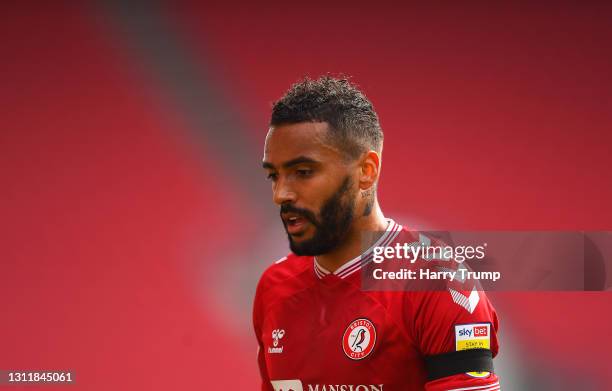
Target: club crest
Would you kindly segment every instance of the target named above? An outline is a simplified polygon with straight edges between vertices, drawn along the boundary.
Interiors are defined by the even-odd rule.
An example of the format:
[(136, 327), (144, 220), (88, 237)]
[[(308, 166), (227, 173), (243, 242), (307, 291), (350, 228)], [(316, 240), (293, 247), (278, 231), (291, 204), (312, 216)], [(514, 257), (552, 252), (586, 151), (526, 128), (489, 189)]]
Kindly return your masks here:
[(353, 321), (349, 324), (344, 333), (342, 341), (343, 350), (347, 357), (353, 360), (361, 360), (368, 356), (373, 350), (376, 340), (376, 331), (373, 323), (369, 319), (361, 318)]

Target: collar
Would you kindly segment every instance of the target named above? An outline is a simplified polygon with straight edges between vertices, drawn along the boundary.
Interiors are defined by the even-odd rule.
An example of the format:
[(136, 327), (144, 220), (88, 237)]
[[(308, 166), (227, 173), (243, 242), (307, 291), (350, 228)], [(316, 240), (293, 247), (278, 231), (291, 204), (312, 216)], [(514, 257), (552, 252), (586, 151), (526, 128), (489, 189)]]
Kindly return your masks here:
[(388, 223), (386, 230), (376, 242), (364, 252), (358, 256), (345, 263), (333, 273), (327, 270), (318, 263), (316, 257), (314, 257), (314, 270), (317, 277), (321, 279), (331, 274), (343, 279), (361, 269), (362, 266), (370, 262), (373, 257), (373, 247), (386, 247), (398, 236), (403, 227), (391, 219), (387, 219)]

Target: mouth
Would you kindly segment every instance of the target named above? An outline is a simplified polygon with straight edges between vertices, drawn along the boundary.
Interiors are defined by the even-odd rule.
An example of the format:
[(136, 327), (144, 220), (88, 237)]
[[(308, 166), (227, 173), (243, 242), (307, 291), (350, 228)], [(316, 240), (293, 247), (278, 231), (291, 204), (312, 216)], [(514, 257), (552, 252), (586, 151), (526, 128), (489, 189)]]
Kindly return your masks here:
[(292, 213), (288, 213), (282, 216), (282, 217), (287, 233), (291, 235), (299, 235), (303, 233), (307, 227), (309, 221), (305, 218), (299, 215)]

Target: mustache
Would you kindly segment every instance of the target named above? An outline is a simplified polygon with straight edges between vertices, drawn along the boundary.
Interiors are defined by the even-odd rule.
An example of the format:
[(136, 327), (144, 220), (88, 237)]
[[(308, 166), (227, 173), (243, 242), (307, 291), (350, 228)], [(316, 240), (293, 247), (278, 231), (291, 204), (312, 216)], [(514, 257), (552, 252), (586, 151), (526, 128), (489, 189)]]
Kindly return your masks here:
[(315, 225), (319, 225), (317, 223), (316, 215), (311, 211), (307, 209), (298, 208), (293, 205), (289, 204), (282, 204), (280, 210), (281, 218), (283, 213), (294, 213), (299, 215), (305, 218)]

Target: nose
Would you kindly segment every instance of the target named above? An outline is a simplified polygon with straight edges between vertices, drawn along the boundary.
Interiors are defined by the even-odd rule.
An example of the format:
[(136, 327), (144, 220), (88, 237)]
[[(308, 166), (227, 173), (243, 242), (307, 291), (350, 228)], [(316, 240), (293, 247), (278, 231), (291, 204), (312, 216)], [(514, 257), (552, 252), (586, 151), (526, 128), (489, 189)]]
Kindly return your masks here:
[(275, 184), (273, 188), (273, 200), (275, 204), (280, 205), (287, 203), (294, 203), (297, 199), (297, 194), (292, 189), (288, 187), (285, 181), (279, 179)]

